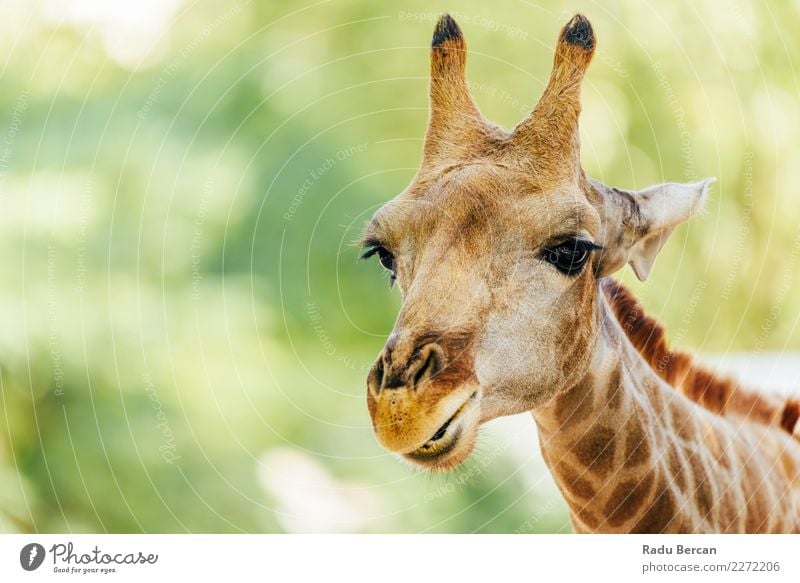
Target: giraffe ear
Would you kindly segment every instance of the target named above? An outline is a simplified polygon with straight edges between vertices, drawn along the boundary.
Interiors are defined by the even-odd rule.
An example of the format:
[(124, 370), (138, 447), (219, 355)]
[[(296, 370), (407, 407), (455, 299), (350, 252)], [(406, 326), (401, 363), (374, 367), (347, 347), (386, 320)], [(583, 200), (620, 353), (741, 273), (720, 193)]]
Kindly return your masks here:
[(717, 179), (708, 178), (700, 182), (688, 184), (668, 183), (654, 186), (638, 191), (625, 191), (594, 185), (603, 195), (602, 213), (604, 222), (603, 251), (598, 269), (599, 276), (607, 275), (621, 268), (625, 263), (629, 263), (638, 279), (643, 281), (647, 279), (658, 254), (675, 228), (692, 216), (701, 208), (709, 187)]

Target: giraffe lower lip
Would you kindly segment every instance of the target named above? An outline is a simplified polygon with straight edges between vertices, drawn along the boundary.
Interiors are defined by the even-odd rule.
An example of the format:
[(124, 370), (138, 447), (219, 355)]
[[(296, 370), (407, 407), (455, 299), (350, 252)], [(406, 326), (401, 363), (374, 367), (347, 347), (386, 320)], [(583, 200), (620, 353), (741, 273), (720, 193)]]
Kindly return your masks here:
[(457, 427), (450, 436), (444, 439), (440, 439), (436, 441), (431, 440), (421, 447), (404, 455), (414, 460), (431, 462), (444, 457), (451, 453), (456, 446), (462, 434), (462, 427)]
[(413, 459), (430, 461), (445, 456), (453, 450), (457, 444), (463, 432), (463, 427), (458, 425), (459, 418), (476, 396), (476, 390), (462, 405), (433, 435), (428, 441), (416, 450), (410, 452), (406, 455)]

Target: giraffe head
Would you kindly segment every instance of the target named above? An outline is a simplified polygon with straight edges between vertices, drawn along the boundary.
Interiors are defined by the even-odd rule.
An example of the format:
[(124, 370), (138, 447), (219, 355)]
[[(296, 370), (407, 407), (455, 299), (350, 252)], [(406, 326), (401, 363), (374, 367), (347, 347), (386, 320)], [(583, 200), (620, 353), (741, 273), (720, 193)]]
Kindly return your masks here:
[(460, 464), (471, 452), (480, 424), (496, 417), (535, 409), (577, 382), (587, 372), (598, 328), (598, 279), (630, 263), (639, 279), (646, 278), (657, 254), (673, 229), (698, 209), (711, 180), (689, 185), (663, 184), (637, 192), (610, 188), (586, 176), (580, 165), (578, 126), (581, 83), (595, 48), (595, 36), (588, 19), (578, 14), (563, 27), (557, 42), (552, 72), (543, 94), (531, 114), (509, 133), (485, 120), (469, 95), (465, 74), (466, 46), (460, 28), (445, 14), (435, 28), (431, 52), (430, 115), (421, 168), (406, 190), (378, 210), (366, 227), (362, 240), (365, 257), (377, 256), (404, 298), (396, 324), (368, 377), (367, 401), (376, 437), (384, 447), (421, 466), (444, 470)]

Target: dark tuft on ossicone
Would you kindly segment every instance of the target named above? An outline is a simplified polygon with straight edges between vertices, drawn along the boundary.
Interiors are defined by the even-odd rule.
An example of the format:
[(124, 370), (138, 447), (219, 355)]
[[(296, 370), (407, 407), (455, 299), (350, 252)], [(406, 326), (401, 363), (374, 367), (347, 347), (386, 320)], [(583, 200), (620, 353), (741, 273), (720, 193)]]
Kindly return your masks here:
[(432, 41), (432, 48), (440, 47), (446, 40), (456, 40), (461, 38), (462, 36), (461, 30), (455, 20), (448, 14), (443, 14), (439, 20), (435, 29)]
[(592, 27), (588, 19), (580, 14), (576, 14), (570, 21), (565, 28), (563, 36), (565, 42), (569, 44), (580, 46), (587, 49), (594, 49), (595, 39)]

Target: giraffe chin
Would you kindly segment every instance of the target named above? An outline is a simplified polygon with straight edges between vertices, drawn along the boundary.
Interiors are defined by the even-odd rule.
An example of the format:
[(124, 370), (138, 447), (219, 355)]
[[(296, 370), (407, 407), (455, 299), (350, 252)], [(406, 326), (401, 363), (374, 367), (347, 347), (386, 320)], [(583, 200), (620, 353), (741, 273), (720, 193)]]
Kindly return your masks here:
[(448, 471), (456, 468), (466, 460), (474, 448), (480, 422), (480, 412), (478, 391), (475, 391), (453, 415), (434, 433), (430, 439), (417, 449), (401, 454), (403, 459), (413, 464), (435, 471)]

